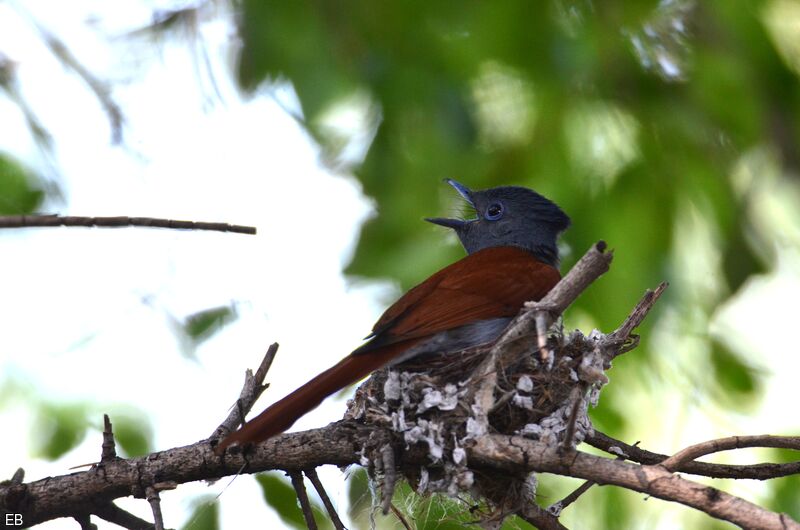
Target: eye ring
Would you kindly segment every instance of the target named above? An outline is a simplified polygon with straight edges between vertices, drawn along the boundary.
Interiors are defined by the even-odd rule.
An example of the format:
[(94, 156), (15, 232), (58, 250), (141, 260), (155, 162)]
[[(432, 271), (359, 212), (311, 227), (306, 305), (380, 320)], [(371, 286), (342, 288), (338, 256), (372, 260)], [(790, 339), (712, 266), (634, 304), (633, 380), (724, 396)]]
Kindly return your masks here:
[(491, 221), (495, 221), (501, 218), (504, 212), (504, 208), (501, 202), (494, 202), (487, 207), (485, 214), (485, 218)]

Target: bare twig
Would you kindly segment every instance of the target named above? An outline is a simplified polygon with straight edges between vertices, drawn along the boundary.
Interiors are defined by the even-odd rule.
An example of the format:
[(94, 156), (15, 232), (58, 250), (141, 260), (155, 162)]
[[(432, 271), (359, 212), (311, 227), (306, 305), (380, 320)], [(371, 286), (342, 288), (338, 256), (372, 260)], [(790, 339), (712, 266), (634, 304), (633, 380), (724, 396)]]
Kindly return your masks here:
[(631, 335), (632, 331), (640, 325), (661, 295), (668, 286), (668, 282), (663, 282), (659, 284), (655, 290), (647, 290), (642, 298), (619, 328), (607, 336), (607, 340), (612, 344), (616, 343), (619, 346), (607, 350), (608, 361), (610, 361), (615, 357), (632, 349), (632, 347), (622, 347)]
[(297, 471), (291, 471), (287, 473), (291, 479), (292, 484), (299, 500), (306, 524), (309, 530), (317, 530), (317, 526), (306, 490), (301, 472)]
[(792, 436), (756, 435), (752, 436), (735, 436), (707, 441), (690, 446), (682, 450), (660, 463), (666, 469), (672, 471), (679, 469), (685, 464), (705, 455), (718, 452), (740, 448), (761, 447), (779, 448), (800, 450), (800, 437)]
[(582, 495), (597, 483), (592, 480), (587, 480), (561, 500), (553, 504), (547, 508), (547, 511), (557, 517), (559, 516), (563, 510), (574, 502)]
[(145, 227), (175, 229), (218, 231), (255, 235), (257, 231), (255, 227), (215, 222), (200, 222), (157, 218), (120, 216), (106, 217), (62, 216), (54, 214), (52, 215), (24, 215), (0, 216), (0, 228), (17, 228), (40, 227), (69, 226), (114, 228), (123, 227)]
[(89, 514), (80, 514), (73, 517), (79, 524), (82, 530), (97, 530), (96, 525), (92, 524)]
[(337, 512), (330, 499), (317, 474), (316, 469), (312, 468), (305, 471), (305, 475), (309, 478), (320, 497), (327, 511), (336, 530), (344, 530), (345, 528), (339, 517)]
[(160, 496), (158, 490), (152, 486), (148, 486), (146, 489), (146, 498), (150, 505), (154, 516), (154, 530), (164, 530), (164, 525), (160, 502)]
[(109, 502), (93, 510), (93, 513), (102, 519), (129, 530), (153, 530), (155, 525), (130, 513), (114, 504)]
[(405, 529), (406, 530), (412, 530), (411, 526), (405, 518), (401, 511), (392, 503), (390, 503), (390, 508), (393, 514), (394, 514)]
[(103, 439), (101, 453), (101, 462), (106, 462), (117, 458), (117, 454), (116, 452), (112, 424), (107, 414), (103, 414), (104, 422)]
[(259, 366), (254, 376), (250, 368), (245, 371), (245, 381), (236, 405), (231, 410), (228, 416), (215, 430), (210, 439), (218, 439), (233, 431), (244, 422), (244, 418), (249, 411), (263, 392), (268, 386), (263, 383), (269, 369), (277, 353), (279, 347), (278, 343), (273, 343), (269, 347)]
[[(772, 463), (763, 463), (747, 465), (717, 464), (713, 463), (691, 461), (683, 463), (673, 470), (692, 474), (714, 478), (767, 480), (800, 473), (800, 461), (782, 464)], [(585, 442), (592, 446), (616, 455), (620, 454), (615, 448), (622, 451), (627, 459), (639, 463), (652, 465), (660, 463), (668, 459), (668, 455), (648, 451), (613, 438), (599, 431), (596, 431), (592, 434), (587, 433)]]

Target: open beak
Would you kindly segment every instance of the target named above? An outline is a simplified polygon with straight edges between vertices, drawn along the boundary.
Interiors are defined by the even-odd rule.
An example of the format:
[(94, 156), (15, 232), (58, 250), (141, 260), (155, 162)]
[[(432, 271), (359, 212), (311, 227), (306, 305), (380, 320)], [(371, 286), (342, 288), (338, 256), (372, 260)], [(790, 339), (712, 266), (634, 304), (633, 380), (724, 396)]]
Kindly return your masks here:
[[(449, 228), (457, 230), (472, 221), (471, 220), (467, 220), (444, 218), (425, 218), (426, 221)], [(472, 191), (461, 183), (449, 178), (444, 179), (444, 181), (453, 187), (469, 205), (475, 208), (475, 205), (472, 199)]]

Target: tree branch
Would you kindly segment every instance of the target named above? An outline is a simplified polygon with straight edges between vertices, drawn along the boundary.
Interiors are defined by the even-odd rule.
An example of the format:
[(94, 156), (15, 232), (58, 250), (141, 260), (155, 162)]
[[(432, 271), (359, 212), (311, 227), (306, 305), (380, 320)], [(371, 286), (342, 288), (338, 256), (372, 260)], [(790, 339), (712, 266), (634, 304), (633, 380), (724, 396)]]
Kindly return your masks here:
[(309, 530), (317, 530), (317, 525), (313, 516), (313, 512), (311, 506), (305, 487), (302, 472), (295, 470), (287, 473), (290, 478), (300, 504), (306, 525)]
[(263, 392), (269, 385), (264, 383), (267, 373), (271, 366), (277, 353), (279, 347), (279, 343), (273, 343), (269, 347), (254, 376), (250, 369), (245, 370), (245, 382), (235, 405), (231, 410), (227, 418), (216, 428), (210, 439), (214, 440), (218, 440), (238, 428), (238, 426), (244, 423), (244, 419)]
[(477, 440), (475, 446), (468, 451), (472, 462), (494, 468), (502, 467), (509, 471), (517, 472), (521, 469), (553, 473), (592, 480), (600, 484), (612, 484), (670, 501), (681, 503), (699, 510), (719, 519), (725, 520), (746, 528), (758, 528), (766, 530), (800, 530), (800, 525), (784, 514), (777, 514), (747, 501), (716, 489), (684, 479), (660, 466), (642, 466), (600, 457), (577, 451), (568, 455), (560, 455), (557, 448), (518, 436), (488, 435)]
[[(305, 470), (315, 485), (313, 468), (326, 464), (345, 466), (361, 462), (365, 454), (382, 454), (384, 466), (401, 465), (401, 470), (430, 464), (429, 453), (420, 443), (408, 445), (392, 428), (343, 420), (321, 429), (281, 435), (256, 445), (246, 452), (229, 452), (217, 457), (212, 450), (219, 436), (236, 428), (264, 389), (263, 380), (278, 348), (276, 343), (269, 348), (255, 376), (248, 370), (238, 404), (209, 440), (132, 459), (109, 458), (85, 471), (24, 483), (20, 480), (0, 483), (0, 509), (21, 514), (26, 526), (58, 517), (71, 517), (90, 525), (85, 513), (124, 520), (112, 500), (133, 494), (153, 500), (158, 490), (197, 480), (211, 480), (241, 472), (253, 473), (270, 469), (281, 469), (289, 473), (302, 500), (305, 488), (299, 488), (298, 479)], [(611, 484), (690, 506), (716, 517), (745, 527), (800, 529), (788, 516), (776, 514), (737, 497), (681, 478), (666, 467), (689, 472), (731, 470), (739, 467), (693, 462), (698, 456), (727, 448), (774, 444), (796, 448), (799, 440), (787, 437), (744, 437), (714, 441), (689, 448), (671, 457), (650, 453), (591, 431), (585, 435), (588, 442), (613, 454), (655, 465), (643, 465), (594, 456), (572, 449), (564, 451), (561, 445), (515, 436), (492, 434), (475, 435), (473, 444), (464, 447), (469, 465), (478, 470), (493, 470), (503, 476), (525, 472), (550, 472), (602, 484)], [(486, 375), (496, 374), (499, 361), (515, 361), (522, 352), (517, 340), (536, 334), (544, 321), (549, 327), (561, 311), (595, 278), (607, 270), (612, 256), (601, 242), (592, 248), (544, 300), (527, 306), (491, 350), (492, 364)], [(602, 352), (609, 361), (621, 350), (634, 328), (638, 326), (666, 285), (662, 285), (654, 291), (648, 292), (617, 331), (586, 343), (593, 353)], [(529, 503), (513, 508), (517, 514), (543, 528), (563, 528), (556, 515)], [(578, 375), (586, 385), (604, 384), (603, 374), (582, 374)], [(482, 387), (488, 394), (486, 410), (492, 410), (494, 386)], [(128, 520), (129, 528), (151, 528), (147, 522)], [(793, 471), (790, 465), (774, 465), (773, 469), (785, 474)], [(396, 463), (388, 454), (400, 455)], [(573, 494), (576, 499), (587, 484)], [(758, 466), (740, 466), (751, 470)]]
[(740, 448), (761, 447), (782, 448), (787, 449), (800, 450), (800, 437), (765, 435), (755, 435), (751, 436), (736, 436), (712, 440), (690, 446), (682, 450), (660, 463), (666, 469), (672, 471), (680, 468), (687, 463), (693, 461), (699, 457), (713, 453)]
[(255, 227), (213, 222), (201, 222), (141, 217), (129, 217), (125, 216), (103, 217), (62, 216), (55, 214), (51, 215), (24, 215), (0, 216), (0, 228), (18, 228), (41, 227), (70, 226), (113, 228), (124, 227), (144, 227), (191, 230), (220, 231), (253, 235), (257, 233)]
[[(763, 463), (746, 465), (719, 464), (693, 461), (683, 463), (673, 470), (687, 473), (714, 478), (767, 480), (796, 474), (800, 474), (800, 461), (782, 464), (772, 463)], [(614, 455), (620, 455), (619, 451), (623, 452), (626, 459), (639, 463), (653, 465), (658, 464), (669, 458), (668, 455), (648, 451), (613, 438), (599, 431), (596, 431), (592, 434), (587, 434), (585, 443)]]

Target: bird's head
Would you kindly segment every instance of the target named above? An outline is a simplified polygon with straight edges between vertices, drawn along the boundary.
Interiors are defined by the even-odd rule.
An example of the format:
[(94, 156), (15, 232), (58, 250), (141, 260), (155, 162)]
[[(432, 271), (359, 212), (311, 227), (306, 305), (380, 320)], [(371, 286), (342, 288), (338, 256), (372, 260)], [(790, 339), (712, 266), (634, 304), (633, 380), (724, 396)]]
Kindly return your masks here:
[(425, 218), (430, 222), (453, 229), (456, 233), (465, 249), (470, 254), (489, 247), (512, 246), (523, 248), (531, 252), (542, 261), (554, 266), (558, 264), (557, 236), (570, 225), (570, 219), (555, 203), (530, 189), (518, 186), (504, 186), (474, 191), (451, 179), (445, 179), (475, 211), (476, 217), (467, 219)]

